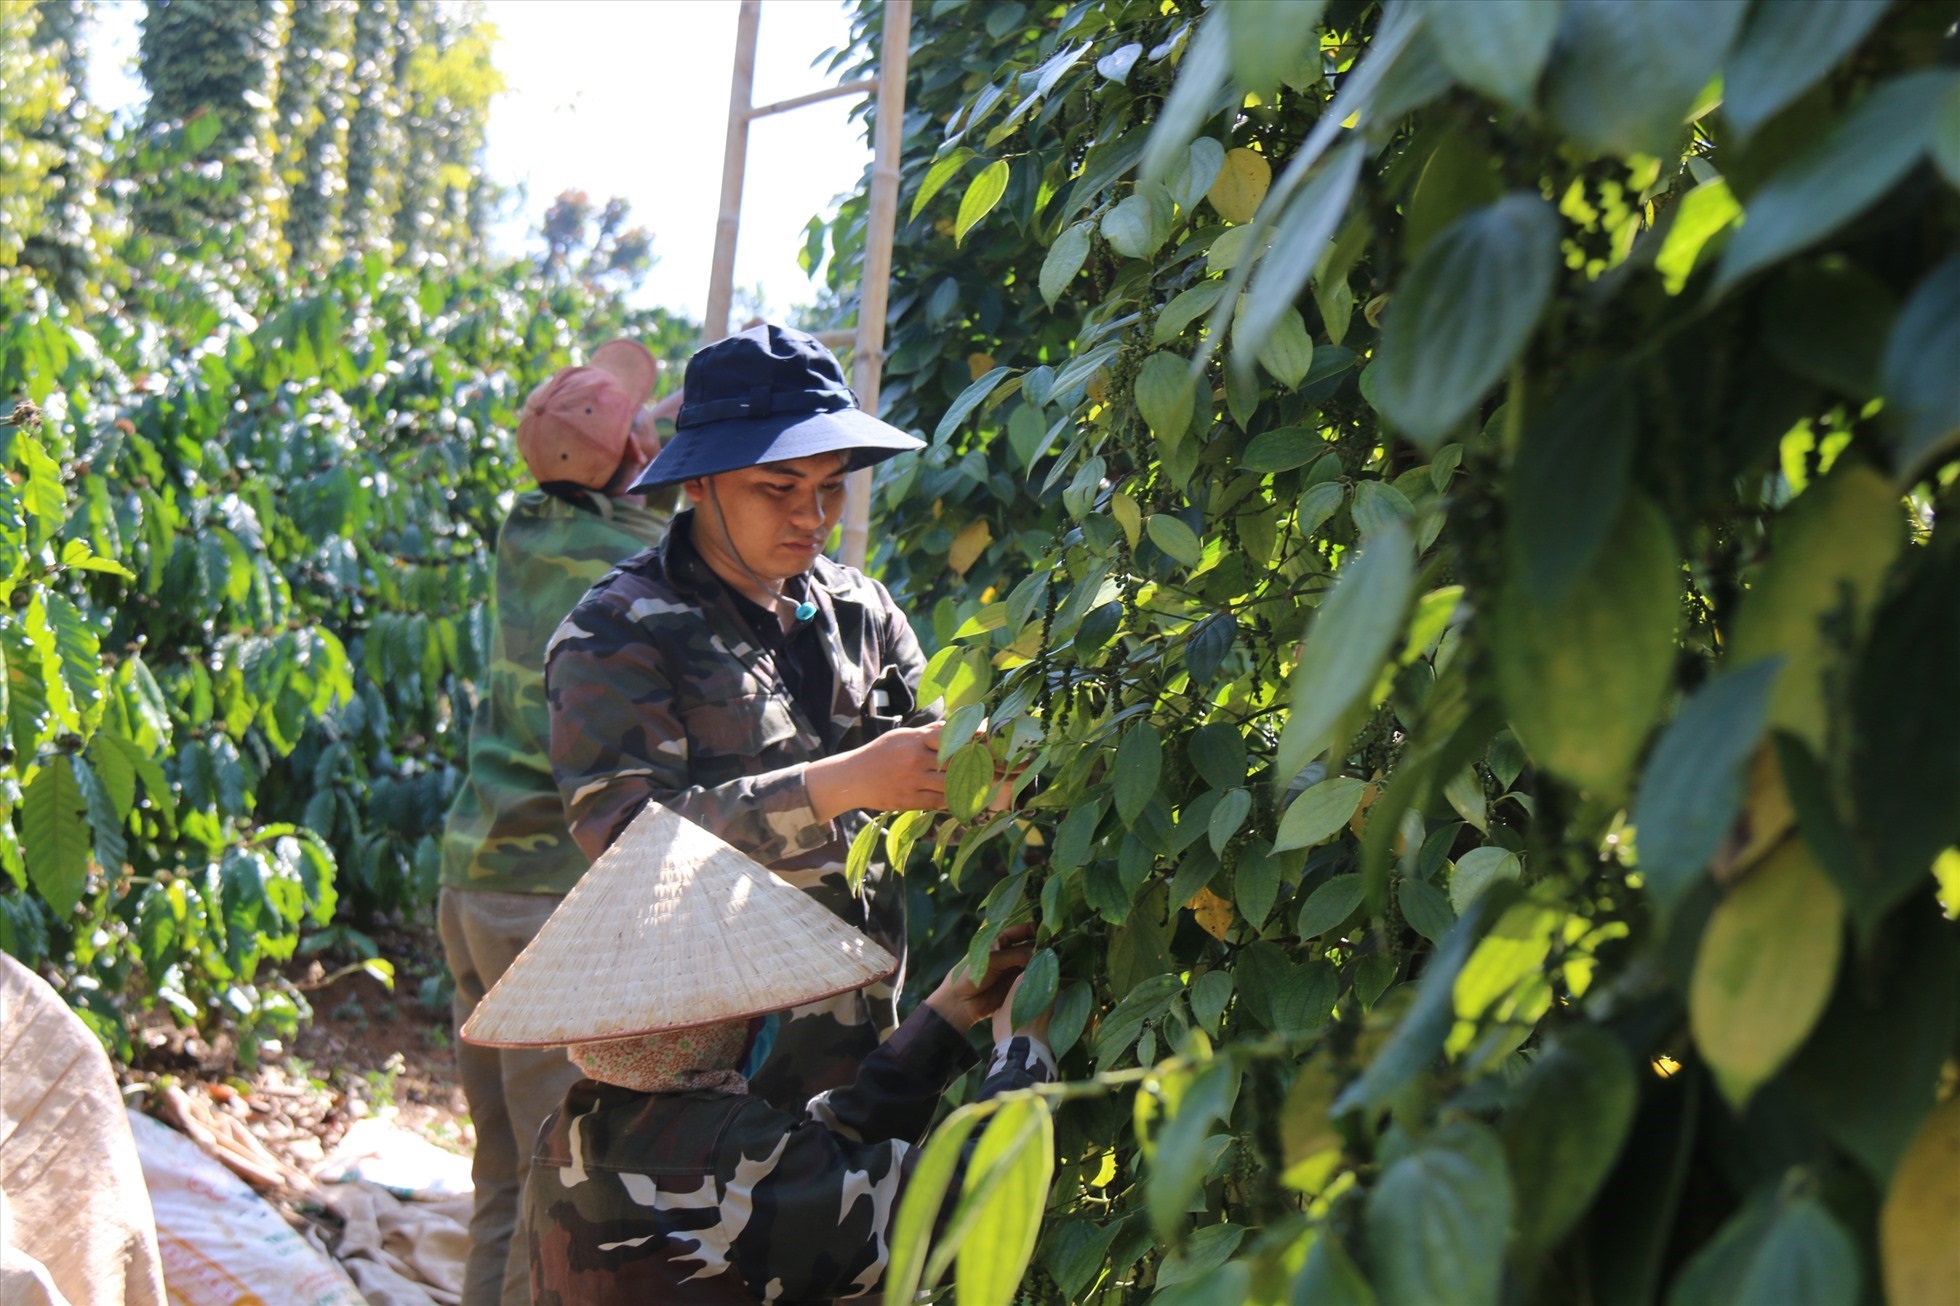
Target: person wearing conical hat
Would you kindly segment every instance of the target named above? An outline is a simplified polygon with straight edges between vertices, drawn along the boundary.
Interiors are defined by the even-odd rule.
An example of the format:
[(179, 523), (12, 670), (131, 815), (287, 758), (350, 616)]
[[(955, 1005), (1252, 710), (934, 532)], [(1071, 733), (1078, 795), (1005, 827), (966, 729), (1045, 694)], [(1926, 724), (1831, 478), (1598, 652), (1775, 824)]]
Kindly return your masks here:
[[(658, 377), (653, 355), (637, 341), (616, 338), (597, 347), (585, 365), (561, 369), (530, 392), (520, 414), (515, 443), (538, 487), (518, 494), (498, 533), (495, 548), (492, 657), (471, 719), (465, 778), (447, 814), (437, 915), (445, 953), (454, 980), (453, 1015), (459, 1027), (589, 863), (570, 835), (550, 768), (542, 673), (545, 646), (553, 630), (597, 578), (663, 536), (671, 513), (629, 488), (660, 447), (653, 425), (671, 403), (647, 407)], [(459, 1075), (476, 1129), (475, 1198), (463, 1293), (464, 1306), (505, 1306), (530, 1300), (523, 1248), (510, 1249), (532, 1139), (578, 1073), (562, 1053), (465, 1047), (458, 1049)]]
[(862, 1064), (853, 1080), (786, 1112), (751, 1093), (738, 1068), (768, 1014), (889, 977), (899, 964), (887, 951), (721, 840), (663, 807), (648, 805), (584, 878), (477, 1009), (462, 1033), (467, 1041), (505, 1046), (565, 1046), (583, 1074), (538, 1136), (526, 1188), (524, 1226), (534, 1301), (552, 1306), (774, 1302), (789, 1306), (875, 1294), (888, 1261), (888, 1235), (922, 1137), (949, 1082), (977, 1060), (964, 1031), (991, 1016), (997, 1043), (980, 1098), (1054, 1079), (1043, 1017), (1024, 1029), (1009, 1029), (1012, 990), (1028, 957), (1025, 928), (1006, 936), (977, 982), (960, 965)]
[[(677, 514), (660, 548), (629, 560), (595, 586), (554, 634), (546, 667), (552, 761), (571, 830), (589, 857), (597, 858), (644, 805), (656, 801), (697, 822), (796, 885), (903, 961), (906, 945), (904, 885), (874, 860), (858, 892), (843, 871), (851, 840), (875, 812), (944, 807), (944, 776), (937, 766), (938, 711), (915, 702), (925, 660), (904, 615), (882, 584), (825, 557), (822, 550), (842, 511), (844, 474), (924, 444), (860, 410), (829, 350), (803, 332), (761, 323), (698, 351), (688, 363), (676, 433), (636, 484), (643, 489), (680, 485), (690, 506)], [(779, 1107), (794, 1109), (822, 1089), (843, 1086), (897, 1018), (894, 981), (799, 1009), (780, 1022), (751, 1086)]]

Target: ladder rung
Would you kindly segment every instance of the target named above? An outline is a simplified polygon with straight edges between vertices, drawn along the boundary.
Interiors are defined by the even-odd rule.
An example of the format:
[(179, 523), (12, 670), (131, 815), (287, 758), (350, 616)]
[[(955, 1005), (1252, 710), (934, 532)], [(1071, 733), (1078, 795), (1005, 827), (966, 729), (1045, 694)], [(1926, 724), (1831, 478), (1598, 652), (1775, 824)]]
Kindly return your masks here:
[(876, 88), (876, 79), (863, 79), (769, 104), (751, 107), (747, 112), (747, 117), (751, 120), (843, 96), (870, 92)]

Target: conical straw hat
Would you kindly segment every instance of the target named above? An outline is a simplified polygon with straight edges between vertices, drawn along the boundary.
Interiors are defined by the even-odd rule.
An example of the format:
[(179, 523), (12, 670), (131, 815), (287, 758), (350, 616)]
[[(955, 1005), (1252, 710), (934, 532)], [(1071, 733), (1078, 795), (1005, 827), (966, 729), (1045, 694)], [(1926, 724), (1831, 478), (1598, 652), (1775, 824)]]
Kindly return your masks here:
[(748, 1018), (855, 990), (896, 973), (896, 959), (808, 896), (699, 826), (651, 802), (588, 871), (476, 1008), (460, 1033), (473, 1044), (510, 1047), (553, 1046), (645, 1034)]

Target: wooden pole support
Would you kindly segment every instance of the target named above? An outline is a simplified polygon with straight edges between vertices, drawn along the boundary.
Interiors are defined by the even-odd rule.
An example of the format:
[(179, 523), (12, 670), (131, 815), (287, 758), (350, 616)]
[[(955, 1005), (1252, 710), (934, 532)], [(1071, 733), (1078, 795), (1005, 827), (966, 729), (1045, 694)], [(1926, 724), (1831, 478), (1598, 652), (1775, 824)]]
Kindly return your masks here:
[(751, 112), (756, 46), (761, 0), (740, 0), (726, 135), (722, 180), (708, 300), (703, 322), (703, 342), (709, 343), (727, 336), (733, 295), (734, 273)]
[[(912, 0), (888, 0), (883, 7), (875, 106), (874, 154), (867, 220), (866, 250), (861, 274), (856, 343), (852, 361), (852, 382), (864, 409), (875, 416), (878, 411), (898, 195), (912, 7)], [(867, 554), (872, 474), (867, 468), (849, 476), (840, 554), (845, 565), (862, 568)]]
[(841, 97), (873, 90), (876, 85), (875, 79), (863, 79), (752, 108), (748, 112), (748, 117), (752, 120)]

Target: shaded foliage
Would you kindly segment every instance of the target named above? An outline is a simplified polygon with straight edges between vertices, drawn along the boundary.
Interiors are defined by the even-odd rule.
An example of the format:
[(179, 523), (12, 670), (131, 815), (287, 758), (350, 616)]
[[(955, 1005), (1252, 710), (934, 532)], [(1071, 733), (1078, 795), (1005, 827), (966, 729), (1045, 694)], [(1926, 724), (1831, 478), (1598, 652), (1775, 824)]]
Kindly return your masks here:
[[(1057, 965), (1057, 1049), (1071, 1083), (1049, 1092), (1059, 1153), (1045, 1227), (1020, 1290), (1035, 1301), (1841, 1300), (1930, 1281), (1939, 1200), (1923, 1177), (1952, 1125), (1932, 1112), (1955, 1049), (1953, 908), (1960, 899), (1954, 804), (1954, 501), (1960, 421), (1949, 340), (1960, 207), (1952, 5), (1578, 3), (936, 4), (915, 18), (884, 408), (933, 442), (878, 472), (879, 565), (914, 600), (948, 709), (952, 810), (977, 813), (993, 772), (964, 753), (1026, 769), (1018, 812), (966, 825), (897, 816), (884, 837), (912, 873), (928, 953), (952, 957), (1031, 916)], [(1009, 1299), (965, 1268), (974, 1245), (1015, 1258), (1025, 1213), (970, 1177), (946, 1247), (894, 1238), (894, 1274), (953, 1275), (962, 1303)], [(860, 196), (809, 240), (847, 293), (867, 211)], [(984, 1125), (1004, 1166), (1040, 1142), (1004, 1110)], [(1901, 1098), (1881, 1109), (1856, 1046), (1888, 1048)], [(872, 56), (885, 10), (867, 3), (840, 66)]]

